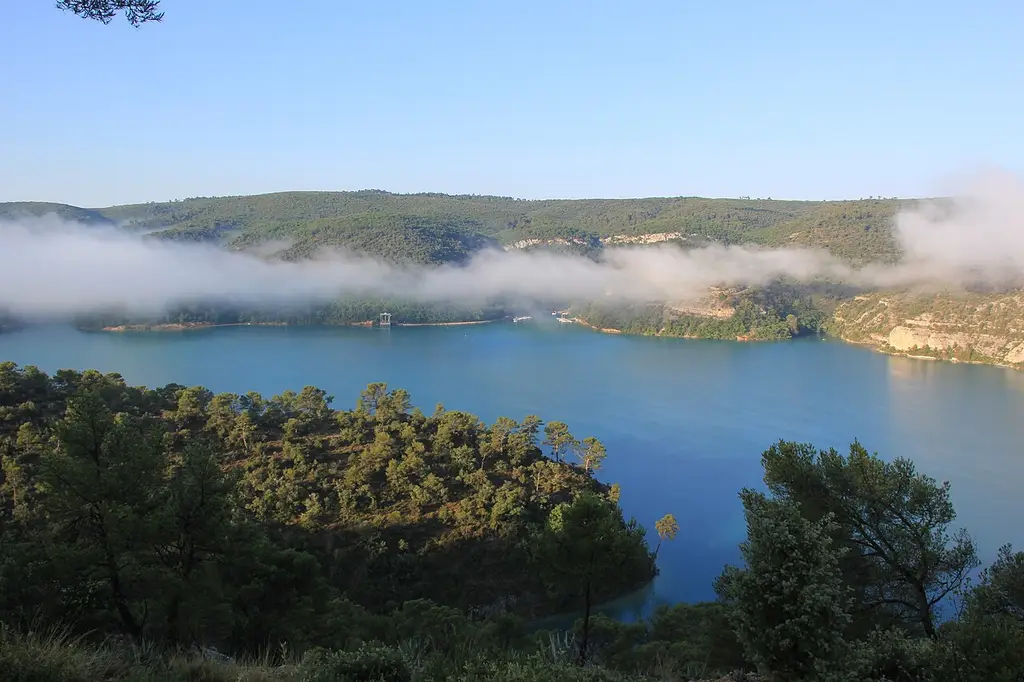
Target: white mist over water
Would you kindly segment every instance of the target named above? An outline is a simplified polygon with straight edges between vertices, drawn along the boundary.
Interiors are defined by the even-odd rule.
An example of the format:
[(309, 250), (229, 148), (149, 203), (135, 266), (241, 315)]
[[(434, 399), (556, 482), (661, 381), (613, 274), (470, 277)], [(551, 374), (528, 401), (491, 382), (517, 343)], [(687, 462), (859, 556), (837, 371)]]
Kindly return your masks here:
[(773, 249), (715, 245), (686, 251), (675, 246), (608, 248), (600, 264), (582, 257), (539, 252), (484, 251), (465, 264), (436, 267), (400, 266), (334, 251), (300, 263), (266, 260), (267, 246), (250, 253), (227, 251), (211, 245), (157, 241), (115, 228), (80, 225), (48, 217), (0, 223), (0, 309), (19, 315), (66, 316), (115, 307), (134, 312), (158, 312), (175, 303), (202, 301), (255, 305), (321, 302), (344, 297), (397, 297), (420, 300), (476, 303), (495, 298), (535, 300), (558, 298), (580, 300), (609, 296), (636, 301), (695, 299), (705, 294), (709, 286), (764, 285), (782, 276), (801, 283), (825, 277), (876, 287), (983, 282), (1005, 286), (1024, 283), (1024, 181), (1007, 173), (993, 172), (977, 176), (948, 203), (923, 202), (897, 215), (894, 234), (905, 258), (897, 266), (871, 265), (855, 271), (823, 251), (795, 248)]
[(0, 225), (0, 307), (21, 315), (66, 315), (119, 306), (134, 312), (158, 311), (173, 303), (200, 300), (254, 305), (316, 302), (346, 297), (398, 297), (417, 300), (475, 303), (500, 297), (530, 300), (551, 298), (588, 299), (612, 295), (620, 299), (642, 301), (677, 299), (701, 295), (713, 284), (762, 285), (784, 275), (799, 278), (845, 271), (828, 253), (796, 249), (760, 250), (754, 248), (714, 246), (688, 251), (673, 247), (645, 247), (610, 249), (600, 264), (583, 257), (536, 252), (490, 250), (479, 253), (467, 264), (435, 267), (395, 265), (339, 252), (325, 252), (311, 260), (292, 262), (268, 260), (251, 253), (226, 251), (216, 246), (145, 239), (114, 228), (88, 227), (47, 218)]

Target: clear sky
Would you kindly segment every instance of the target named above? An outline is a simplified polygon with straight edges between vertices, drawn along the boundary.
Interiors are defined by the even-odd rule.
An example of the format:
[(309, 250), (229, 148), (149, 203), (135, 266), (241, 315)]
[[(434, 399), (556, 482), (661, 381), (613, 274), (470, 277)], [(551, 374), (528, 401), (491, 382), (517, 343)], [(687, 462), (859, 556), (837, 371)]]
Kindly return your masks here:
[(434, 0), (164, 0), (165, 22), (133, 29), (120, 17), (107, 26), (58, 11), (49, 0), (19, 0), (4, 7), (0, 36), (0, 200), (50, 200), (89, 206), (176, 198), (300, 189), (420, 191), (512, 195), (526, 198), (679, 195), (826, 198), (930, 194), (942, 176), (983, 164), (1024, 169), (1024, 3), (1019, 0), (701, 0), (517, 0), (513, 2)]

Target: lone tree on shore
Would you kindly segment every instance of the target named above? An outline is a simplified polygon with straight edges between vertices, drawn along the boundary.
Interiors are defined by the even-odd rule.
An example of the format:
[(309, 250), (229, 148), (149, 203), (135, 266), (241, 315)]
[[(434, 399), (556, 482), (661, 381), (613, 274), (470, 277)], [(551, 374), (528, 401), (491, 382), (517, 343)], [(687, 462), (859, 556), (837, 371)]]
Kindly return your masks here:
[(657, 556), (663, 541), (667, 539), (670, 541), (674, 540), (679, 529), (679, 526), (673, 514), (665, 514), (662, 518), (655, 522), (655, 528), (659, 537), (659, 542), (654, 553), (655, 557)]
[(104, 24), (109, 24), (118, 13), (123, 12), (129, 23), (133, 26), (138, 27), (145, 23), (162, 21), (164, 13), (158, 9), (161, 0), (57, 0), (56, 7), (64, 11), (69, 11), (80, 17), (99, 21)]

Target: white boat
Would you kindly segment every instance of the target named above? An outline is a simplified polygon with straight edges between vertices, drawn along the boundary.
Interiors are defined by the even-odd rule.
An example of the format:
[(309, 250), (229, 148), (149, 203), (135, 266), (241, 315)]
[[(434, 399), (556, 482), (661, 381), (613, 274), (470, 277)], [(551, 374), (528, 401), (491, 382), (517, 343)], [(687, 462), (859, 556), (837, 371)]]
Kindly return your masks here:
[(533, 319), (532, 316), (518, 316), (513, 318), (513, 323), (518, 323), (524, 321)]

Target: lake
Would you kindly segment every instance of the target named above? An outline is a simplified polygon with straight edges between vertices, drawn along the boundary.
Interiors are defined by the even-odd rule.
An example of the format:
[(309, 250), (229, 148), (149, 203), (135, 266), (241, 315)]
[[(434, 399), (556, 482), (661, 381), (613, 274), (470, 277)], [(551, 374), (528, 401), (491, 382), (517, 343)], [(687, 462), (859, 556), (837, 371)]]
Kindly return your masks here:
[(971, 530), (987, 563), (1005, 541), (1024, 547), (1024, 497), (1018, 491), (1024, 479), (1024, 374), (1010, 370), (887, 356), (841, 342), (810, 339), (773, 343), (745, 343), (626, 337), (543, 320), (538, 323), (378, 329), (342, 328), (230, 327), (155, 333), (89, 333), (62, 326), (35, 327), (0, 335), (0, 359), (35, 365), (48, 372), (69, 368), (120, 372), (132, 385), (201, 384), (216, 392), (255, 390), (268, 395), (313, 384), (336, 396), (335, 407), (352, 407), (365, 385), (378, 380), (409, 391), (415, 404), (429, 414), (437, 403), (475, 413), (489, 422), (502, 415), (518, 419), (528, 414), (567, 422), (575, 437), (596, 436), (606, 444), (609, 455), (599, 478), (621, 484), (623, 509), (647, 527), (654, 545), (653, 521), (671, 511), (680, 523), (679, 535), (659, 551), (661, 573), (650, 590), (621, 608), (662, 601), (695, 601), (713, 597), (712, 582), (727, 562), (735, 562), (745, 531), (737, 493), (742, 487), (760, 485), (760, 453), (781, 437), (844, 450), (854, 438), (883, 457), (907, 456), (926, 474), (951, 482), (960, 522)]

